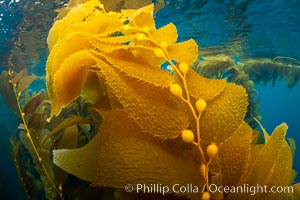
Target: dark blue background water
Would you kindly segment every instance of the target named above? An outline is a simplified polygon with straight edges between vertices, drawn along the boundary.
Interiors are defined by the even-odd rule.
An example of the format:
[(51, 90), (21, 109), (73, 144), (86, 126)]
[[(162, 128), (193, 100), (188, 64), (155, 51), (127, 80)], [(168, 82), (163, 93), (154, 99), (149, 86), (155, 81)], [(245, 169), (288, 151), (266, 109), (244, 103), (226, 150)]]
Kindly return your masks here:
[[(283, 56), (292, 57), (300, 60), (300, 0), (249, 0), (249, 1), (237, 0), (167, 0), (165, 8), (159, 11), (156, 15), (157, 26), (159, 27), (172, 21), (177, 27), (179, 35), (179, 40), (185, 40), (191, 38), (196, 39), (199, 47), (213, 47), (224, 52), (224, 49), (230, 50), (231, 54), (238, 57), (263, 58), (272, 58), (276, 56)], [(270, 133), (280, 122), (287, 122), (289, 126), (288, 135), (286, 136), (295, 138), (296, 143), (300, 144), (300, 122), (299, 118), (300, 106), (298, 102), (300, 99), (300, 82), (291, 90), (286, 90), (283, 82), (279, 82), (272, 88), (270, 84), (265, 85), (255, 85), (261, 97), (261, 105), (260, 110), (263, 116), (262, 123)], [(10, 199), (23, 199), (22, 192), (19, 186), (18, 180), (10, 156), (9, 138), (12, 131), (16, 131), (16, 121), (15, 117), (5, 106), (0, 96), (0, 188), (1, 198)], [(22, 4), (25, 0), (15, 3), (12, 1), (6, 0), (0, 2), (0, 55), (4, 55), (10, 49), (12, 44), (8, 40), (17, 34), (16, 29), (19, 22), (22, 21)], [(294, 165), (297, 171), (300, 171), (300, 148), (298, 148), (295, 156)], [(299, 175), (296, 182), (300, 182)], [(2, 70), (4, 66), (0, 66), (0, 71)], [(39, 66), (43, 67), (43, 63)]]

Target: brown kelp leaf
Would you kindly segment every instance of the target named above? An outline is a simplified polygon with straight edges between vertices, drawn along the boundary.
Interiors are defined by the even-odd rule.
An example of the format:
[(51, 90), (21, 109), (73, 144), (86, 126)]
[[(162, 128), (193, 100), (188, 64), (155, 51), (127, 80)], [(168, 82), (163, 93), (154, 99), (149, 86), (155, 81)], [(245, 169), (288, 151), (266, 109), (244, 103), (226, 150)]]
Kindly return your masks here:
[(48, 97), (47, 92), (43, 92), (39, 94), (34, 97), (29, 101), (26, 103), (23, 110), (26, 115), (31, 114), (33, 114), (36, 110), (41, 104), (43, 102), (48, 99)]
[(151, 32), (151, 33), (153, 40), (159, 43), (164, 41), (165, 43), (166, 41), (168, 45), (175, 43), (177, 40), (178, 36), (176, 26), (172, 23), (170, 23), (158, 29)]
[(196, 42), (192, 39), (182, 42), (173, 44), (168, 46), (167, 50), (171, 59), (174, 60), (175, 60), (180, 63), (185, 62), (183, 63), (192, 64), (198, 57), (198, 47)]
[(130, 117), (141, 127), (142, 131), (146, 132), (154, 136), (165, 139), (166, 138), (176, 138), (180, 133), (184, 129), (188, 126), (188, 115), (186, 111), (186, 106), (177, 98), (171, 95), (168, 89), (165, 89), (144, 83), (142, 83), (137, 79), (124, 75), (105, 63), (100, 64), (100, 61), (98, 61), (101, 67), (103, 75), (106, 77), (107, 83), (111, 88), (113, 93), (117, 96), (120, 102)]
[(18, 105), (17, 102), (14, 91), (13, 90), (12, 84), (10, 83), (9, 82), (10, 79), (7, 71), (3, 71), (0, 76), (0, 93), (2, 96), (5, 102), (5, 103), (13, 112), (18, 113), (19, 113)]
[(31, 115), (28, 121), (27, 125), (29, 129), (32, 128), (37, 129), (42, 127), (43, 123), (45, 123), (44, 119), (43, 118), (42, 114), (38, 113), (35, 113)]
[(244, 121), (231, 137), (226, 140), (219, 148), (219, 156), (222, 170), (223, 178), (223, 185), (228, 186), (236, 186), (245, 172), (247, 164), (250, 154), (251, 141), (252, 129)]
[(289, 183), (292, 171), (292, 154), (290, 149), (286, 141), (285, 142), (285, 137), (287, 129), (287, 125), (283, 123), (275, 128), (269, 140), (257, 155), (256, 159), (252, 165), (243, 181), (244, 182), (253, 185), (257, 184), (264, 185), (288, 185)]
[[(36, 154), (30, 141), (26, 135), (27, 134), (23, 131), (20, 131), (19, 133), (19, 137), (21, 142), (29, 153), (30, 153), (32, 159), (36, 162), (38, 162), (38, 158)], [(37, 145), (37, 144), (36, 140), (33, 140), (34, 144)]]
[(214, 98), (222, 92), (225, 88), (226, 84), (226, 80), (214, 80), (208, 79), (198, 74), (193, 70), (189, 70), (186, 76), (186, 80), (188, 87), (190, 95), (196, 99), (202, 98), (207, 101), (212, 99)]
[(34, 75), (29, 75), (22, 77), (18, 83), (17, 86), (17, 90), (18, 92), (22, 92), (26, 90), (33, 81), (39, 78), (38, 76)]
[(63, 133), (62, 137), (59, 141), (58, 146), (57, 144), (57, 149), (68, 148), (66, 149), (71, 149), (76, 148), (79, 134), (78, 130), (77, 125), (72, 125), (67, 127), (66, 127)]
[(88, 75), (88, 71), (90, 67), (96, 64), (94, 57), (86, 51), (82, 50), (75, 53), (68, 57), (62, 64), (60, 69), (56, 72), (52, 84), (51, 81), (52, 87), (48, 87), (48, 91), (52, 106), (51, 113), (51, 118), (59, 113), (61, 109), (70, 103), (78, 97), (79, 97), (81, 91), (85, 84), (87, 75)]
[(236, 131), (243, 121), (244, 118), (247, 111), (247, 104), (248, 106), (247, 98), (247, 94), (244, 88), (240, 86), (233, 84), (226, 84), (226, 86), (222, 93), (215, 98), (207, 102), (207, 107), (205, 111), (204, 111), (200, 120), (201, 139), (205, 142), (214, 142), (219, 143), (230, 137)]
[[(200, 188), (204, 184), (197, 165), (194, 161), (182, 156), (183, 155), (169, 146), (163, 144), (158, 140), (142, 133), (139, 127), (127, 115), (123, 110), (116, 110), (107, 115), (101, 125), (99, 132), (99, 147), (97, 157), (97, 170), (93, 179), (92, 180), (92, 185), (97, 186), (103, 186), (114, 187), (123, 189), (126, 184), (130, 184), (135, 185), (141, 183), (149, 184), (154, 183), (159, 183), (163, 185), (172, 186), (176, 184), (182, 185), (191, 184)], [(194, 194), (183, 194), (195, 199), (199, 198), (199, 193)]]
[(59, 131), (65, 128), (73, 125), (82, 124), (91, 124), (93, 123), (89, 120), (85, 118), (78, 116), (72, 116), (68, 118), (59, 123), (50, 133), (45, 136), (42, 141), (40, 146), (42, 147), (47, 139), (52, 137), (53, 136)]
[(12, 82), (13, 81), (15, 83), (19, 82), (21, 78), (27, 75), (27, 69), (25, 68), (13, 76)]
[(130, 77), (132, 77), (155, 86), (163, 87), (165, 88), (170, 86), (170, 84), (174, 82), (174, 77), (169, 73), (144, 63), (139, 59), (134, 56), (129, 52), (124, 50), (121, 50), (108, 54), (105, 58), (108, 62), (114, 66), (114, 67), (123, 72)]

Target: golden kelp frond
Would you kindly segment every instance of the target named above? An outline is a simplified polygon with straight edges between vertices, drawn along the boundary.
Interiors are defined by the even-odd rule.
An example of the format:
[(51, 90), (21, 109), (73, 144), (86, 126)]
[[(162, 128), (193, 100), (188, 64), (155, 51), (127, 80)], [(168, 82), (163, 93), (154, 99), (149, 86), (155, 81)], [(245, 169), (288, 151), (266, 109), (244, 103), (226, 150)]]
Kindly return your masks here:
[[(291, 150), (285, 140), (285, 137), (287, 129), (287, 125), (284, 123), (276, 127), (267, 143), (263, 147), (258, 149), (255, 154), (255, 159), (252, 155), (251, 163), (248, 167), (244, 177), (239, 184), (257, 185), (265, 185), (269, 187), (274, 186), (288, 186), (292, 175), (292, 161), (293, 159)], [(254, 199), (248, 194), (231, 194), (228, 198), (232, 195), (232, 199), (238, 198), (239, 199)], [(268, 193), (260, 193), (255, 195), (255, 199), (268, 197)], [(291, 196), (292, 194), (288, 195)]]
[(209, 142), (213, 142), (218, 143), (223, 141), (232, 135), (241, 124), (244, 118), (247, 111), (247, 105), (248, 105), (246, 92), (244, 88), (237, 86), (233, 84), (227, 84), (223, 92), (215, 98), (207, 102), (208, 105), (201, 118), (201, 132), (202, 140)]
[(91, 54), (90, 54), (85, 51), (78, 51), (70, 56), (62, 63), (61, 67), (54, 76), (54, 81), (49, 83), (52, 85), (54, 90), (48, 90), (50, 99), (52, 104), (51, 117), (58, 114), (62, 108), (70, 103), (80, 95), (81, 91), (84, 86), (88, 72), (90, 67), (96, 64), (96, 62)]
[(226, 81), (224, 80), (211, 80), (204, 77), (198, 74), (193, 70), (189, 70), (186, 76), (186, 80), (190, 94), (190, 95), (196, 99), (202, 98), (207, 101), (213, 99), (217, 96), (224, 90), (226, 85)]
[[(122, 36), (113, 38), (109, 40), (106, 38), (98, 38), (93, 35), (79, 31), (79, 32), (70, 33), (52, 49), (48, 58), (47, 63), (46, 71), (47, 71), (46, 77), (48, 90), (51, 92), (53, 89), (52, 85), (53, 83), (54, 74), (60, 69), (63, 62), (67, 58), (74, 53), (80, 50), (88, 49), (92, 49), (92, 48), (96, 49), (100, 51), (109, 52), (122, 48), (126, 48), (126, 46), (116, 43), (124, 43), (128, 41), (131, 37)], [(53, 98), (49, 95), (51, 100)]]
[[(46, 71), (46, 81), (49, 98), (52, 104), (55, 104), (56, 100), (56, 98), (54, 94), (54, 76), (56, 72), (60, 69), (61, 64), (64, 60), (66, 58), (77, 51), (78, 51), (83, 48), (88, 48), (91, 46), (89, 38), (79, 33), (73, 33), (75, 34), (70, 34), (61, 42), (57, 45), (53, 49), (50, 53), (47, 60)], [(54, 108), (55, 112), (58, 112), (59, 109)], [(72, 36), (75, 35), (75, 37)]]
[[(287, 124), (281, 124), (280, 126), (276, 127), (269, 140), (257, 156), (257, 157), (247, 175), (244, 179), (244, 182), (251, 184), (256, 184), (267, 185), (271, 184), (276, 185), (288, 185), (290, 178), (292, 167), (292, 154), (290, 149), (285, 139), (287, 128)], [(285, 176), (282, 176), (282, 172), (281, 174), (279, 170), (280, 169), (290, 170), (285, 172)], [(287, 167), (281, 168), (277, 168), (282, 164)], [(271, 179), (276, 179), (276, 182), (272, 182)], [(280, 156), (285, 155), (284, 158)]]
[(196, 43), (193, 39), (190, 39), (190, 40), (179, 43), (175, 43), (175, 44), (169, 46), (167, 49), (171, 58), (174, 60), (175, 60), (180, 63), (184, 63), (191, 64), (198, 58), (198, 47)]
[[(186, 112), (186, 108), (184, 104), (174, 97), (170, 95), (168, 89), (163, 89), (149, 84), (143, 83), (136, 79), (127, 76), (113, 69), (107, 64), (104, 63), (99, 65), (102, 66), (102, 72), (106, 78), (107, 83), (113, 91), (128, 114), (141, 128), (141, 130), (159, 138), (175, 138), (179, 136), (181, 130), (185, 129), (188, 125), (188, 116)], [(169, 73), (168, 76), (172, 76)]]
[(170, 86), (170, 84), (174, 82), (174, 78), (172, 75), (165, 71), (163, 71), (148, 64), (144, 64), (143, 61), (137, 58), (129, 52), (125, 50), (119, 50), (119, 51), (108, 54), (105, 55), (105, 60), (111, 64), (113, 66), (122, 72), (123, 72), (128, 76), (135, 78), (147, 84), (150, 84), (159, 87), (166, 88)]
[(223, 185), (230, 186), (236, 186), (239, 182), (242, 176), (246, 171), (247, 166), (250, 154), (251, 144), (251, 139), (252, 129), (244, 121), (233, 135), (224, 142), (220, 147), (220, 151), (219, 156), (221, 165), (221, 169), (223, 177)]
[(175, 43), (177, 40), (178, 36), (176, 26), (172, 23), (170, 23), (158, 29), (152, 31), (151, 35), (152, 35), (153, 40), (159, 43), (164, 42), (165, 42), (169, 45)]
[[(161, 42), (153, 40), (151, 30), (156, 28), (153, 19), (153, 5), (147, 6), (136, 11), (132, 10), (127, 11), (125, 10), (121, 12), (122, 17), (128, 19), (129, 23), (124, 25), (118, 13), (108, 14), (102, 9), (97, 8), (98, 3), (93, 1), (84, 3), (78, 7), (74, 7), (66, 17), (60, 21), (58, 21), (54, 24), (53, 29), (49, 34), (49, 38), (56, 34), (63, 35), (51, 51), (47, 63), (47, 86), (51, 102), (53, 107), (51, 117), (58, 114), (61, 109), (80, 95), (80, 92), (85, 82), (86, 76), (90, 66), (95, 65), (96, 60), (103, 59), (98, 52), (103, 52), (107, 53), (116, 51), (110, 56), (118, 55), (117, 50), (130, 48), (131, 55), (128, 51), (126, 59), (136, 60), (136, 65), (131, 66), (132, 68), (125, 67), (125, 65), (134, 63), (122, 62), (117, 63), (107, 55), (101, 55), (114, 66), (125, 72), (130, 76), (146, 81), (151, 82), (162, 87), (166, 87), (172, 82), (172, 77), (163, 75), (165, 73), (155, 69), (151, 69), (153, 62), (156, 67), (158, 63), (162, 63), (162, 59), (175, 60), (189, 59), (186, 61), (191, 62), (198, 56), (197, 45), (193, 40), (177, 44), (172, 44), (168, 45), (168, 42)], [(91, 20), (94, 24), (99, 24), (99, 31), (93, 32), (92, 30), (84, 29), (83, 30), (71, 29), (69, 34), (58, 31), (64, 27), (64, 30), (69, 27), (73, 27), (72, 23), (76, 24), (76, 20), (85, 25)], [(142, 64), (145, 59), (143, 59), (147, 50), (151, 54), (153, 59), (145, 62), (150, 66), (140, 72), (136, 72), (139, 67), (147, 66)], [(176, 28), (171, 25), (161, 28), (163, 32), (174, 32), (174, 37), (167, 41), (174, 42), (177, 37)], [(134, 30), (138, 33), (129, 32), (129, 35), (120, 35), (112, 36), (109, 34), (118, 31), (120, 26), (125, 33), (129, 30)], [(99, 12), (99, 16), (111, 17), (118, 20), (118, 22), (113, 20), (97, 21), (92, 20), (99, 17), (92, 12)], [(78, 73), (82, 73), (78, 87), (73, 87), (72, 82)], [(83, 51), (90, 48), (97, 59), (92, 58)], [(186, 55), (180, 55), (183, 49), (189, 49), (192, 51)], [(75, 18), (69, 17), (79, 11), (79, 18)], [(169, 78), (163, 83), (164, 79), (157, 75), (160, 74)], [(77, 65), (76, 70), (71, 69), (71, 63)], [(157, 84), (154, 79), (148, 79), (152, 74), (156, 79)], [(170, 46), (170, 55), (165, 53)], [(111, 23), (116, 25), (116, 29), (111, 26)], [(125, 43), (133, 39), (132, 43), (127, 44)], [(80, 19), (85, 15), (87, 20)], [(48, 45), (53, 46), (51, 40)], [(156, 49), (160, 55), (155, 54)], [(69, 72), (73, 72), (73, 75), (67, 74)], [(137, 66), (139, 62), (142, 66)], [(110, 29), (106, 31), (105, 27)], [(124, 57), (124, 54), (118, 54)], [(158, 30), (152, 33), (157, 33)]]
[(92, 14), (95, 7), (100, 5), (100, 1), (94, 0), (93, 1), (89, 1), (81, 5), (72, 8), (64, 18), (60, 20), (57, 20), (50, 30), (48, 35), (47, 42), (49, 50), (51, 50), (59, 39), (66, 35), (60, 35), (60, 33), (64, 30), (67, 25), (80, 22), (83, 22), (85, 18), (86, 18), (91, 14)]
[(200, 176), (196, 163), (182, 156), (178, 155), (178, 151), (174, 151), (173, 147), (169, 147), (160, 143), (153, 138), (142, 133), (140, 129), (127, 115), (124, 111), (119, 110), (115, 110), (106, 115), (97, 135), (89, 144), (84, 147), (72, 150), (63, 149), (54, 151), (54, 161), (57, 165), (78, 177), (85, 180), (92, 182), (93, 185), (100, 186), (105, 186), (121, 188), (129, 182), (133, 184), (143, 181), (145, 183), (154, 183), (158, 182), (162, 184), (170, 186), (176, 183), (184, 185), (188, 183), (196, 185), (203, 185), (204, 183)]
[(153, 4), (147, 5), (149, 6), (143, 7), (146, 9), (140, 9), (142, 10), (133, 11), (136, 13), (136, 17), (134, 17), (132, 21), (129, 22), (129, 25), (132, 26), (134, 25), (135, 26), (138, 28), (144, 28), (142, 27), (146, 26), (151, 30), (155, 29), (155, 22), (153, 18)]
[[(93, 40), (97, 40), (96, 39), (93, 35), (87, 33), (81, 32), (75, 32), (69, 34), (59, 43), (52, 49), (48, 57), (47, 62), (46, 71), (47, 69), (47, 81), (53, 77), (55, 72), (59, 69), (61, 64), (64, 60), (65, 59), (74, 53), (80, 50), (84, 49), (88, 49), (92, 47)], [(96, 41), (93, 43), (97, 43)]]
[[(177, 147), (170, 147), (161, 143), (156, 139), (142, 133), (140, 129), (127, 115), (124, 111), (112, 111), (104, 121), (99, 131), (100, 135), (100, 148), (98, 152), (98, 162), (96, 174), (92, 182), (93, 185), (102, 186), (107, 186), (121, 188), (129, 182), (135, 185), (142, 181), (144, 183), (160, 183), (171, 187), (176, 183), (181, 185), (185, 185), (189, 183), (201, 187), (204, 183), (202, 179), (196, 163), (182, 156), (178, 151), (174, 150)], [(199, 198), (197, 193), (191, 193), (189, 194), (184, 194), (195, 199)]]

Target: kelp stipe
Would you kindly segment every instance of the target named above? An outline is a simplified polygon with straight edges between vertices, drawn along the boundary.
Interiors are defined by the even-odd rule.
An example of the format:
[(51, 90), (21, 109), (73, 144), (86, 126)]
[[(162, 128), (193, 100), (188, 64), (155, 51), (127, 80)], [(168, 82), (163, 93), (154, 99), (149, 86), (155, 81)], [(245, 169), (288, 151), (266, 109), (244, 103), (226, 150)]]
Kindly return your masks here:
[[(36, 76), (32, 75), (25, 76), (25, 73), (24, 76), (22, 71), (15, 76), (13, 76), (13, 71), (9, 69), (8, 74), (9, 78), (9, 82), (12, 86), (13, 93), (15, 97), (17, 105), (18, 111), (22, 124), (19, 125), (19, 129), (24, 130), (20, 132), (20, 139), (26, 147), (30, 153), (32, 159), (35, 164), (35, 167), (39, 174), (45, 188), (44, 190), (48, 198), (53, 199), (59, 198), (60, 199), (64, 199), (61, 192), (54, 182), (53, 176), (50, 175), (49, 167), (46, 166), (43, 159), (45, 157), (41, 155), (40, 151), (38, 150), (37, 139), (38, 137), (33, 135), (29, 127), (28, 128), (28, 123), (25, 119), (25, 114), (21, 105), (20, 100), (21, 96), (24, 91), (30, 84), (33, 80), (37, 78)], [(17, 139), (12, 139), (12, 144), (17, 145), (17, 149), (15, 149), (15, 163), (18, 170), (21, 170), (20, 162), (18, 160), (18, 156), (16, 151), (19, 151), (19, 145), (16, 140)], [(23, 177), (20, 172), (18, 172), (21, 179)], [(26, 194), (30, 197), (31, 194)], [(28, 140), (28, 144), (26, 140)], [(26, 186), (23, 187), (26, 188)]]

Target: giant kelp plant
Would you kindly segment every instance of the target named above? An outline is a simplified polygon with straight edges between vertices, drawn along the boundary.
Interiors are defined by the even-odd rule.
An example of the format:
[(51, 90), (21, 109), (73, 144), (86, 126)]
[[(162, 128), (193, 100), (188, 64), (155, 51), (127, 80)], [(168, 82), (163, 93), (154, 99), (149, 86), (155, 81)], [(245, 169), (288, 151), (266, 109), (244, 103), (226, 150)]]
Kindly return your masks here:
[[(288, 144), (285, 137), (288, 126), (284, 123), (275, 128), (271, 136), (262, 127), (265, 143), (260, 142), (259, 133), (246, 123), (245, 116), (252, 108), (248, 103), (248, 97), (252, 88), (251, 84), (245, 88), (234, 83), (230, 83), (223, 79), (207, 79), (192, 69), (197, 69), (195, 62), (198, 58), (198, 46), (193, 39), (177, 43), (177, 27), (171, 23), (157, 29), (153, 17), (154, 4), (137, 9), (127, 9), (119, 11), (108, 11), (99, 0), (90, 0), (83, 3), (75, 1), (66, 9), (61, 10), (59, 17), (50, 30), (47, 41), (50, 53), (47, 60), (46, 73), (47, 93), (43, 92), (30, 94), (26, 89), (36, 77), (22, 71), (16, 74), (11, 71), (2, 73), (2, 80), (12, 83), (4, 89), (14, 88), (12, 94), (16, 100), (14, 110), (20, 113), (21, 122), (19, 136), (13, 139), (15, 162), (25, 189), (30, 199), (37, 199), (43, 196), (49, 199), (192, 199), (300, 199), (300, 184), (293, 184), (296, 173), (292, 168), (294, 145), (293, 140)], [(169, 191), (164, 195), (159, 192), (149, 193), (137, 193), (136, 184), (159, 184), (171, 188), (175, 184), (191, 187), (192, 192), (183, 192)], [(253, 186), (259, 185), (289, 187), (293, 192), (270, 193), (262, 192), (253, 195), (246, 192), (235, 192), (234, 187)], [(232, 188), (228, 193), (211, 192), (208, 187), (213, 184)], [(250, 80), (237, 78), (231, 81), (245, 86)], [(124, 187), (131, 183), (133, 191), (129, 193), (124, 192)], [(166, 64), (172, 68), (170, 72), (161, 69)], [(235, 76), (236, 69), (225, 67)], [(212, 78), (225, 78), (217, 76)]]

